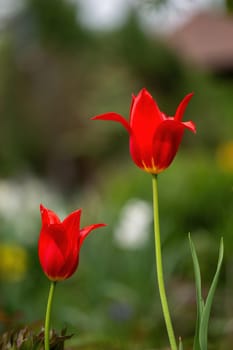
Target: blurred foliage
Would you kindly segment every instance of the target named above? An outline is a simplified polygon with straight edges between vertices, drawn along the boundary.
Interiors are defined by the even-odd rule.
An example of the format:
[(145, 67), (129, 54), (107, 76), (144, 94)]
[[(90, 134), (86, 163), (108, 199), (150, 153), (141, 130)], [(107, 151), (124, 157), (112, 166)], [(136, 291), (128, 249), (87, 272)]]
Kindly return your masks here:
[[(170, 51), (164, 43), (155, 36), (150, 38), (142, 29), (136, 12), (132, 12), (129, 17), (128, 20), (119, 33), (120, 49), (124, 60), (128, 66), (128, 69), (140, 80), (141, 84), (147, 86), (148, 89), (154, 89), (155, 86), (158, 86), (161, 93), (169, 93), (174, 91), (177, 87), (177, 81), (181, 81), (184, 79), (183, 68), (178, 60)], [(176, 79), (172, 78), (176, 75)]]
[(231, 0), (226, 0), (226, 7), (228, 12), (231, 13), (233, 12), (233, 4)]
[(28, 16), (31, 17), (31, 23), (35, 34), (37, 34), (39, 40), (46, 45), (60, 49), (65, 52), (68, 49), (78, 49), (82, 44), (86, 45), (88, 38), (87, 32), (81, 28), (77, 21), (76, 9), (72, 3), (64, 0), (54, 0), (49, 2), (45, 0), (27, 0), (28, 4)]

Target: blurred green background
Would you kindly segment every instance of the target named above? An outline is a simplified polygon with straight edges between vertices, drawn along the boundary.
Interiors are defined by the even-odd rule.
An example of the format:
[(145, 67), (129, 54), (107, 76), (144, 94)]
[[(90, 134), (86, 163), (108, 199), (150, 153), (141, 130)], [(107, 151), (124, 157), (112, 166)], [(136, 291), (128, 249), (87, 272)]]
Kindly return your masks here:
[[(117, 26), (104, 28), (85, 25), (81, 9), (83, 4), (62, 0), (28, 0), (1, 18), (0, 39), (0, 264), (0, 332), (22, 325), (41, 326), (43, 322), (49, 284), (39, 265), (37, 254), (37, 244), (40, 228), (39, 204), (42, 203), (55, 211), (63, 218), (76, 208), (83, 208), (82, 225), (105, 221), (108, 226), (91, 235), (85, 242), (81, 252), (79, 269), (71, 279), (59, 284), (56, 291), (52, 320), (53, 328), (67, 327), (69, 333), (75, 333), (69, 345), (105, 349), (163, 349), (168, 343), (155, 278), (153, 233), (151, 207), (151, 177), (134, 166), (128, 152), (128, 135), (118, 124), (90, 121), (91, 116), (114, 110), (128, 118), (131, 95), (146, 86), (167, 114), (172, 115), (181, 99), (192, 90), (195, 94), (186, 111), (185, 119), (194, 121), (197, 126), (197, 135), (186, 132), (180, 151), (171, 167), (159, 177), (160, 207), (164, 267), (169, 300), (176, 334), (182, 336), (188, 349), (195, 329), (195, 290), (191, 257), (188, 244), (188, 231), (192, 236), (200, 258), (204, 295), (208, 289), (216, 267), (220, 237), (224, 237), (226, 250), (224, 264), (211, 316), (210, 340), (216, 349), (232, 349), (233, 321), (233, 199), (233, 136), (233, 65), (232, 61), (222, 68), (205, 69), (179, 55), (170, 46), (166, 37), (144, 25), (151, 12), (164, 14), (161, 21), (166, 28), (166, 21), (172, 13), (178, 18), (188, 17), (188, 11), (172, 1), (133, 1)], [(215, 1), (209, 1), (208, 9), (220, 14), (233, 24), (230, 1), (217, 6)], [(103, 3), (96, 1), (96, 9)], [(229, 11), (222, 14), (225, 7)]]

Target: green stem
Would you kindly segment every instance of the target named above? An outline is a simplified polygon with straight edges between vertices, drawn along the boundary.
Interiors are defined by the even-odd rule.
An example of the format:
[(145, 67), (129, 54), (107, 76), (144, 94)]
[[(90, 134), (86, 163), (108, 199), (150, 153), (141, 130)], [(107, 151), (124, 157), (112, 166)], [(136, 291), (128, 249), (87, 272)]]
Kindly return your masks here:
[(54, 296), (54, 292), (56, 284), (56, 282), (52, 281), (51, 281), (49, 293), (47, 305), (45, 321), (45, 333), (44, 340), (45, 350), (50, 350), (49, 342), (50, 324), (51, 309), (53, 297)]
[(171, 350), (177, 350), (177, 346), (174, 334), (174, 332), (169, 311), (164, 282), (163, 271), (162, 260), (161, 245), (160, 232), (159, 217), (158, 194), (158, 184), (157, 175), (153, 175), (152, 181), (153, 193), (153, 204), (154, 224), (155, 246), (155, 258), (156, 262), (157, 278), (160, 297), (164, 317), (168, 335), (170, 343)]

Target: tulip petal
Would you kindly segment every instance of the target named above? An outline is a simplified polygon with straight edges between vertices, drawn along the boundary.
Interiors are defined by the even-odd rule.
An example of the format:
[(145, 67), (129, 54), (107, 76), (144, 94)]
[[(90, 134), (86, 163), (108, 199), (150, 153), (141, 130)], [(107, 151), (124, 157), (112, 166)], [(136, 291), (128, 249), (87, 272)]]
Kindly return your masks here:
[(70, 266), (69, 260), (76, 261), (79, 251), (78, 241), (80, 233), (80, 225), (81, 209), (80, 209), (73, 212), (65, 218), (63, 222), (62, 223), (64, 230), (67, 242), (66, 264), (68, 266)]
[[(58, 238), (57, 232), (56, 230), (52, 231), (50, 229), (46, 230), (42, 229), (39, 240), (38, 251), (39, 259), (42, 267), (47, 276), (51, 279), (55, 280), (59, 276), (59, 272), (61, 268), (64, 264), (65, 258), (61, 248), (65, 246), (59, 244), (59, 239), (55, 240), (54, 238)], [(61, 237), (62, 239), (62, 235), (58, 235)]]
[(130, 126), (134, 128), (137, 128), (142, 126), (144, 128), (146, 123), (146, 125), (149, 130), (149, 125), (153, 127), (153, 128), (163, 120), (163, 117), (161, 112), (156, 102), (148, 91), (144, 88), (139, 93), (136, 97), (134, 96), (133, 95), (133, 100), (131, 105), (130, 122)]
[(181, 121), (186, 108), (190, 100), (194, 94), (195, 93), (191, 93), (187, 95), (186, 95), (180, 103), (178, 107), (177, 108), (174, 118), (177, 121)]
[(64, 228), (64, 230), (67, 234), (68, 238), (69, 239), (74, 236), (76, 240), (80, 227), (80, 223), (81, 211), (82, 213), (81, 209), (75, 211), (70, 214), (64, 219), (62, 223)]
[[(130, 124), (132, 131), (133, 135), (133, 139), (131, 141), (131, 154), (139, 153), (133, 149), (138, 149), (140, 153), (140, 157), (144, 160), (146, 158), (151, 158), (152, 152), (152, 146), (153, 138), (155, 131), (164, 118), (156, 103), (152, 97), (146, 89), (142, 89), (136, 97), (135, 97), (131, 111), (130, 120)], [(136, 145), (133, 144), (136, 142)]]
[(41, 204), (40, 203), (40, 208), (42, 223), (43, 225), (47, 225), (56, 224), (60, 223), (60, 220), (58, 216), (52, 210), (48, 209)]
[(177, 152), (182, 139), (183, 134), (185, 126), (181, 123), (174, 120), (166, 120), (159, 126), (154, 136), (153, 149), (153, 155), (154, 165), (157, 170), (156, 172), (158, 173), (162, 171), (168, 167), (171, 163), (175, 156)]
[(67, 256), (69, 249), (69, 239), (70, 239), (67, 233), (64, 228), (61, 224), (53, 224), (44, 229), (42, 226), (41, 234), (42, 238), (44, 235), (49, 241), (49, 239), (54, 242), (60, 251), (62, 255), (65, 258)]
[(196, 127), (194, 123), (191, 121), (187, 121), (189, 122), (183, 122), (181, 123), (185, 126), (184, 127), (188, 129), (194, 133), (196, 133)]
[(84, 240), (92, 230), (102, 227), (106, 226), (106, 224), (102, 223), (98, 223), (100, 224), (93, 224), (85, 227), (80, 230), (79, 240), (78, 244), (79, 248), (80, 249)]
[(130, 133), (131, 131), (130, 125), (129, 124), (125, 118), (124, 118), (119, 114), (112, 112), (108, 112), (110, 113), (107, 113), (93, 117), (92, 116), (91, 120), (108, 120), (117, 122), (121, 123), (126, 130)]
[(65, 263), (63, 267), (60, 271), (59, 273), (62, 277), (63, 275), (63, 279), (66, 279), (70, 277), (76, 270), (78, 266), (79, 260), (79, 254), (78, 254), (74, 256), (72, 255), (66, 259)]
[(133, 133), (132, 133), (130, 137), (129, 147), (131, 156), (133, 160), (138, 167), (142, 167), (142, 159), (140, 149), (138, 145), (135, 137)]
[(130, 117), (131, 115), (131, 114), (133, 107), (136, 97), (133, 93), (132, 96), (132, 98), (130, 108)]

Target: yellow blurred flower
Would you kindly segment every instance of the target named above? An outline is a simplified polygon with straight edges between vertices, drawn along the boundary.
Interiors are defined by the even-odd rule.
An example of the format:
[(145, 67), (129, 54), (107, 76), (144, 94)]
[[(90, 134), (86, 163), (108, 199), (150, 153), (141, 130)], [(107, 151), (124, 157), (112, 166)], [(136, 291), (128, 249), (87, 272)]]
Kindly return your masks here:
[(21, 246), (13, 244), (0, 244), (0, 279), (4, 280), (13, 281), (18, 281), (24, 278), (27, 268), (27, 251)]
[(226, 172), (228, 172), (233, 173), (233, 141), (229, 141), (220, 145), (217, 150), (217, 162), (220, 169)]

